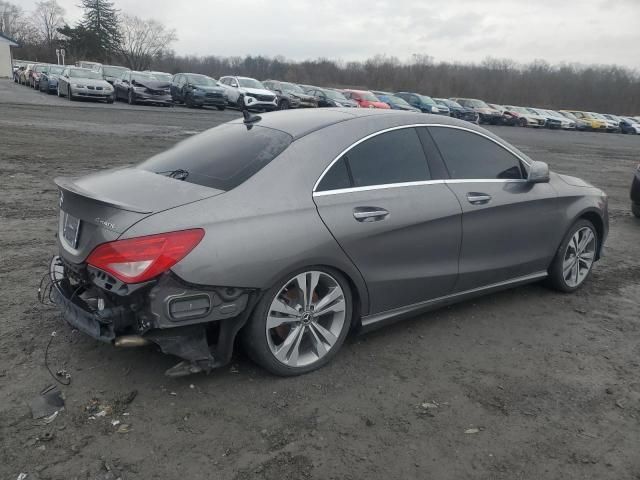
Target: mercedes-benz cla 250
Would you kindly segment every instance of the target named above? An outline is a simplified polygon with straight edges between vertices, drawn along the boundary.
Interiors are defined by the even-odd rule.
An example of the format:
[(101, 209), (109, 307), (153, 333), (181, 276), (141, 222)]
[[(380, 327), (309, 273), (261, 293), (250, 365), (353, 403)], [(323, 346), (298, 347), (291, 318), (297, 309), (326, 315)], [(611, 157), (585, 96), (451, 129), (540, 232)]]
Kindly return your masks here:
[(339, 108), (277, 112), (235, 120), (201, 133), (133, 167), (104, 171), (77, 178), (57, 178), (60, 194), (59, 253), (50, 266), (54, 297), (72, 326), (97, 339), (120, 346), (151, 343), (183, 360), (167, 373), (177, 375), (211, 369), (229, 362), (237, 334), (251, 358), (269, 371), (284, 376), (312, 371), (333, 359), (352, 329), (363, 331), (460, 300), (543, 279), (562, 292), (573, 292), (587, 280), (608, 232), (607, 197), (602, 191), (575, 177), (551, 173), (545, 163), (535, 161), (491, 133), (475, 125), (447, 117), (387, 110)]

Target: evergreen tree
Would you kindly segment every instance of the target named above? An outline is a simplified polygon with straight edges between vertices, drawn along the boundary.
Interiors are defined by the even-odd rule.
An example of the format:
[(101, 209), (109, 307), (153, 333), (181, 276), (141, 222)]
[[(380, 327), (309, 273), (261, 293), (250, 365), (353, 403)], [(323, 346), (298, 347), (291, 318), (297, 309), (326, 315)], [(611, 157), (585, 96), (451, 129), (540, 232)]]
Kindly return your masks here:
[(81, 25), (87, 32), (91, 32), (96, 41), (92, 53), (96, 59), (106, 60), (113, 54), (117, 52), (121, 41), (118, 14), (113, 2), (109, 0), (81, 0), (81, 6), (84, 10), (84, 16)]

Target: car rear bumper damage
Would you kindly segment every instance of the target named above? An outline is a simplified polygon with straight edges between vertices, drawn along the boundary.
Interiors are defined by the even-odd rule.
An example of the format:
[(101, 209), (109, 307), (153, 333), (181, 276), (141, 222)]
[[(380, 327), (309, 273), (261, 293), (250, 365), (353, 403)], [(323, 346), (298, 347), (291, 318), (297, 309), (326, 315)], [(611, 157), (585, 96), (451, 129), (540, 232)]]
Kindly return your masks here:
[(183, 361), (167, 371), (167, 375), (176, 376), (210, 370), (227, 364), (231, 358), (235, 337), (245, 323), (257, 297), (257, 290), (223, 287), (213, 287), (189, 285), (170, 272), (163, 274), (157, 279), (143, 284), (131, 285), (124, 284), (102, 271), (81, 265), (72, 265), (59, 257), (53, 257), (49, 269), (52, 301), (61, 309), (64, 320), (74, 328), (100, 341), (122, 347), (156, 344), (165, 353), (180, 357)]

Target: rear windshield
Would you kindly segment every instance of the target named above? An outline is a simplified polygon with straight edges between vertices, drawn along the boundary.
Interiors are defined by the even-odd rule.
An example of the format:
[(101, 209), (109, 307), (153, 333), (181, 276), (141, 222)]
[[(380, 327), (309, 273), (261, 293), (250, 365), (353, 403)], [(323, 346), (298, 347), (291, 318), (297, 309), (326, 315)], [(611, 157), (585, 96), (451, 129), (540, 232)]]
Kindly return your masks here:
[(69, 77), (79, 78), (92, 79), (102, 80), (102, 76), (98, 73), (94, 71), (86, 69), (70, 69)]
[(103, 75), (114, 77), (120, 77), (124, 72), (129, 70), (129, 69), (125, 67), (115, 66), (103, 66)]
[(169, 150), (159, 154), (140, 164), (139, 168), (187, 182), (225, 191), (233, 189), (251, 177), (285, 150), (292, 143), (292, 137), (282, 131), (256, 126), (248, 128), (243, 124), (223, 124), (184, 141)]

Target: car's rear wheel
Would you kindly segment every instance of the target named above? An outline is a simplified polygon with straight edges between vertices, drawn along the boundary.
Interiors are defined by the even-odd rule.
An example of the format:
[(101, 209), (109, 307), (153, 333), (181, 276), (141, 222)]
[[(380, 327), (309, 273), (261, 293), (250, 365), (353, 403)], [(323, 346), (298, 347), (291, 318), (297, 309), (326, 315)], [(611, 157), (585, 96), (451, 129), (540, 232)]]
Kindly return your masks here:
[(226, 107), (222, 105), (218, 105), (216, 108), (220, 111), (224, 111), (226, 108)]
[(519, 125), (522, 127), (527, 127), (527, 120), (524, 118), (520, 118), (519, 121)]
[(75, 99), (75, 97), (73, 97), (71, 87), (69, 86), (67, 90), (67, 94), (69, 102), (70, 101), (74, 101)]
[(131, 89), (130, 91), (129, 89), (128, 94), (128, 104), (131, 105), (135, 105), (135, 98)]
[(557, 252), (549, 270), (548, 284), (552, 287), (566, 293), (575, 291), (584, 283), (591, 273), (599, 245), (598, 234), (593, 224), (584, 218), (576, 222), (567, 233)]
[(635, 217), (640, 218), (640, 204), (636, 203), (632, 203), (631, 210), (632, 208), (632, 212)]
[(288, 101), (283, 99), (284, 100), (281, 100), (278, 106), (278, 109), (281, 110), (286, 110), (290, 108), (289, 106), (289, 102)]
[(350, 328), (352, 317), (352, 294), (348, 283), (342, 274), (332, 269), (323, 267), (315, 267), (290, 274), (266, 292), (257, 305), (243, 334), (244, 345), (249, 356), (257, 363), (273, 374), (284, 376), (290, 376), (302, 374), (312, 371), (328, 363), (335, 355), (344, 342)]

